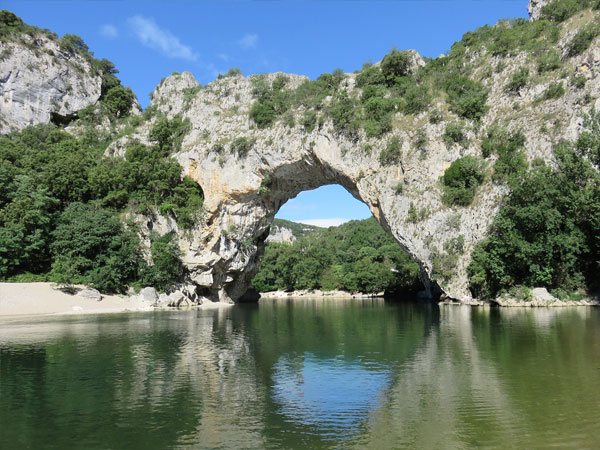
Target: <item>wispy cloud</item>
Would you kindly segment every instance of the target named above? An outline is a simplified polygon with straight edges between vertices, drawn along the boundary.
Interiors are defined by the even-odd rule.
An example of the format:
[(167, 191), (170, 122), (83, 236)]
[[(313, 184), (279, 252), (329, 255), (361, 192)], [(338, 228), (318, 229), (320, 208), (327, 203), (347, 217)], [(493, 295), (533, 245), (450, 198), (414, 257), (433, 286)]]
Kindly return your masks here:
[(238, 43), (243, 49), (247, 49), (256, 48), (258, 41), (258, 35), (256, 34), (245, 34), (238, 42)]
[(100, 30), (100, 34), (105, 37), (111, 39), (118, 37), (118, 32), (117, 28), (113, 25), (109, 24), (106, 24), (102, 26)]
[(152, 18), (143, 17), (138, 15), (128, 19), (128, 22), (135, 35), (142, 44), (148, 47), (161, 52), (166, 56), (174, 58), (179, 58), (191, 61), (197, 61), (198, 55), (194, 53), (191, 47), (181, 43), (179, 39), (166, 29), (160, 28)]
[(220, 59), (226, 62), (229, 61), (230, 58), (228, 54), (221, 53), (217, 55), (219, 59)]
[(344, 223), (349, 221), (349, 219), (343, 218), (332, 218), (328, 219), (322, 219), (300, 220), (295, 220), (294, 222), (321, 227), (325, 227), (338, 226)]

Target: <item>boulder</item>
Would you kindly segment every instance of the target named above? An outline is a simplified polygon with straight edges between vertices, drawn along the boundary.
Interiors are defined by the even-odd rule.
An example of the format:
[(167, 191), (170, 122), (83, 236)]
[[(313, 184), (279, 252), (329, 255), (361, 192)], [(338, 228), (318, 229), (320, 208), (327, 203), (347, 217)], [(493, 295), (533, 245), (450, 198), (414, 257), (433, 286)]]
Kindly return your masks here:
[(158, 299), (158, 295), (156, 289), (152, 287), (146, 287), (140, 290), (140, 297), (143, 301), (153, 303), (157, 301)]
[(77, 296), (93, 300), (100, 301), (101, 301), (102, 297), (101, 293), (97, 290), (92, 288), (87, 288), (78, 292)]

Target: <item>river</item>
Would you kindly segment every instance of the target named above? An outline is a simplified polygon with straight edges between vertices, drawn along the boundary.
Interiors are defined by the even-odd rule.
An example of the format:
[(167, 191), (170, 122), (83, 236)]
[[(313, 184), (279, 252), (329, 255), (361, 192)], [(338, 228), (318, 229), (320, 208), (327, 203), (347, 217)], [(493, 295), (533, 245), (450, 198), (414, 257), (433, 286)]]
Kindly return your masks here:
[(522, 308), (502, 309), (391, 303), (380, 300), (262, 300), (257, 304), (222, 309), (29, 318), (4, 318), (0, 323), (0, 449), (27, 449), (312, 448), (597, 448), (600, 443), (600, 429), (597, 416), (600, 403), (600, 308)]

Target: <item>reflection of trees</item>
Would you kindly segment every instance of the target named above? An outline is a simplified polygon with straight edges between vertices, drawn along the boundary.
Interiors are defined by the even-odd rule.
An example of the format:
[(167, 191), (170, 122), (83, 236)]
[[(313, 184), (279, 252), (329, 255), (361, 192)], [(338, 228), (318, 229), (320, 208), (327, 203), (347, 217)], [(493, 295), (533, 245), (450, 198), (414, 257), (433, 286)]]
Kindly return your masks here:
[[(241, 305), (229, 309), (57, 319), (36, 324), (2, 323), (0, 333), (0, 448), (170, 448), (189, 445), (230, 448), (361, 446), (378, 448), (499, 446), (504, 447), (546, 447), (553, 443), (575, 443), (581, 448), (600, 442), (600, 435), (594, 419), (600, 399), (598, 363), (600, 356), (600, 312), (594, 309), (525, 309), (503, 310), (450, 307), (431, 308), (408, 305), (390, 305), (377, 301), (294, 300), (288, 304), (264, 301), (259, 305)], [(276, 385), (286, 378), (299, 385), (308, 365), (324, 376), (337, 377), (345, 367), (364, 380), (378, 371), (384, 374), (376, 388), (358, 400), (360, 414), (338, 421), (338, 429), (290, 413), (289, 400)], [(320, 407), (321, 414), (344, 412), (345, 405), (334, 407)]]

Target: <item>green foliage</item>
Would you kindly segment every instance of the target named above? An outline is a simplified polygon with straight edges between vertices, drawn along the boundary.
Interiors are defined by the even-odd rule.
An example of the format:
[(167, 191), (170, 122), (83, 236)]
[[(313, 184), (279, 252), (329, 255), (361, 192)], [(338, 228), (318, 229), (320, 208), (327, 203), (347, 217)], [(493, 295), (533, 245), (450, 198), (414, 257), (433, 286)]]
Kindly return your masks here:
[(407, 114), (417, 114), (425, 110), (429, 105), (431, 101), (431, 96), (428, 87), (424, 85), (412, 85), (406, 89), (403, 97), (405, 102), (402, 110)]
[(533, 168), (521, 182), (513, 185), (511, 194), (495, 219), (490, 236), (478, 244), (472, 255), (472, 262), (468, 269), (472, 293), (479, 298), (489, 298), (512, 286), (521, 285), (535, 287), (560, 288), (570, 292), (583, 287), (591, 290), (600, 288), (597, 275), (600, 268), (600, 176), (582, 156), (578, 155), (577, 144), (563, 143), (555, 148), (556, 168), (550, 169), (544, 165)]
[(550, 20), (556, 22), (562, 22), (568, 19), (580, 11), (591, 6), (593, 2), (592, 0), (555, 0), (542, 7), (541, 12), (541, 19)]
[(305, 111), (300, 121), (300, 125), (301, 124), (305, 131), (309, 133), (313, 131), (316, 125), (317, 120), (317, 115), (316, 111)]
[(529, 68), (522, 68), (514, 72), (506, 86), (507, 91), (514, 93), (518, 93), (520, 90), (526, 86), (529, 80)]
[(553, 99), (557, 99), (561, 97), (565, 94), (565, 90), (562, 82), (556, 82), (558, 83), (554, 83), (550, 84), (544, 94), (543, 98), (547, 100)]
[(400, 138), (394, 135), (388, 142), (386, 148), (381, 151), (379, 158), (380, 163), (383, 165), (387, 165), (396, 164), (400, 162), (402, 156), (402, 152), (401, 145), (402, 147), (402, 142)]
[(394, 191), (396, 195), (400, 195), (403, 193), (404, 187), (404, 186), (402, 182), (398, 182), (394, 187)]
[(183, 274), (183, 264), (181, 260), (181, 252), (177, 244), (176, 236), (172, 233), (168, 233), (162, 236), (151, 235), (151, 248), (152, 264), (146, 267), (142, 275), (142, 283), (154, 287), (160, 292), (168, 291)]
[(482, 141), (482, 153), (485, 158), (495, 153), (498, 157), (494, 165), (494, 179), (506, 181), (511, 180), (517, 182), (519, 177), (527, 170), (528, 166), (525, 151), (525, 137), (521, 131), (511, 132), (497, 126), (492, 126), (487, 131), (486, 135)]
[(598, 167), (600, 167), (600, 113), (593, 108), (589, 114), (584, 116), (584, 125), (585, 129), (580, 135), (576, 142), (576, 149), (580, 155), (587, 158)]
[(126, 117), (130, 112), (135, 96), (131, 89), (123, 87), (119, 84), (109, 90), (103, 98), (102, 102), (106, 107), (110, 114), (116, 117)]
[(555, 70), (561, 67), (561, 62), (559, 53), (556, 51), (551, 49), (543, 52), (538, 59), (537, 70), (539, 74)]
[(472, 80), (464, 76), (458, 75), (449, 79), (446, 83), (445, 89), (448, 96), (448, 102), (451, 110), (461, 117), (474, 120), (480, 120), (487, 110), (486, 104), (488, 93), (487, 89), (480, 83)]
[(357, 114), (356, 103), (348, 94), (346, 90), (342, 90), (335, 95), (332, 100), (328, 109), (334, 128), (338, 133), (349, 139), (354, 140), (358, 139), (359, 119)]
[(586, 86), (587, 79), (584, 75), (580, 75), (578, 76), (574, 76), (571, 80), (571, 85), (577, 89), (582, 89)]
[(289, 109), (292, 99), (290, 91), (284, 89), (288, 79), (283, 75), (278, 75), (271, 84), (265, 76), (256, 76), (252, 78), (253, 92), (253, 96), (257, 99), (250, 109), (250, 117), (256, 124), (260, 128), (265, 128), (271, 125), (278, 117), (282, 115)]
[(67, 207), (58, 218), (57, 225), (52, 234), (52, 242), (50, 246), (54, 260), (53, 272), (70, 273), (76, 277), (74, 281), (90, 282), (100, 290), (108, 292), (124, 292), (127, 284), (137, 278), (139, 268), (142, 263), (138, 239), (133, 231), (126, 231), (119, 219), (112, 211), (89, 204), (74, 202)]
[(230, 147), (231, 152), (235, 154), (239, 157), (245, 157), (252, 148), (255, 142), (254, 138), (249, 138), (245, 136), (241, 136), (233, 140)]
[(467, 142), (467, 136), (464, 122), (448, 122), (444, 130), (442, 137), (447, 146), (451, 146), (452, 144), (456, 143), (460, 145), (465, 145)]
[(276, 290), (317, 289), (329, 290), (338, 289), (354, 292), (407, 291), (414, 292), (421, 287), (418, 280), (419, 268), (402, 250), (390, 235), (385, 233), (374, 218), (362, 221), (352, 221), (341, 226), (318, 230), (300, 237), (292, 244), (267, 243), (258, 274), (253, 278), (252, 285), (261, 292)]
[(585, 26), (578, 31), (569, 44), (568, 49), (568, 55), (571, 57), (579, 55), (588, 49), (593, 40), (600, 34), (600, 25), (593, 23)]
[(442, 199), (446, 205), (450, 205), (469, 206), (473, 200), (477, 188), (482, 184), (484, 177), (483, 162), (478, 158), (469, 155), (455, 160), (445, 172), (442, 179), (444, 190)]
[(184, 138), (191, 128), (191, 123), (187, 117), (184, 121), (179, 113), (171, 119), (169, 119), (165, 116), (160, 117), (155, 123), (150, 131), (149, 136), (150, 141), (156, 143), (162, 152), (167, 155), (181, 150), (181, 145)]
[[(125, 231), (116, 227), (115, 221), (119, 223), (116, 211), (127, 210), (151, 215), (158, 208), (163, 213), (174, 216), (181, 227), (188, 228), (196, 224), (202, 211), (203, 194), (198, 184), (189, 178), (181, 176), (182, 169), (176, 161), (166, 157), (159, 148), (135, 144), (128, 146), (125, 158), (102, 158), (107, 143), (93, 130), (77, 138), (52, 125), (28, 127), (20, 132), (0, 137), (0, 174), (4, 182), (0, 185), (0, 278), (11, 278), (21, 273), (46, 274), (53, 268), (52, 279), (77, 277), (108, 290), (121, 290), (123, 283), (131, 281), (133, 272), (122, 265), (131, 263), (126, 255), (136, 256), (135, 241), (122, 236)], [(89, 233), (99, 231), (94, 227), (105, 219), (112, 234), (120, 236), (121, 246), (103, 246), (103, 256), (84, 251), (78, 258), (72, 258), (62, 245), (54, 243), (61, 235), (54, 232), (59, 223), (64, 223), (61, 233), (66, 229), (75, 230), (89, 226)], [(118, 271), (124, 275), (117, 277)]]
[(410, 75), (412, 59), (410, 52), (406, 51), (399, 51), (393, 48), (389, 53), (385, 55), (381, 63), (381, 73), (385, 82), (389, 86), (393, 86), (398, 82), (400, 78)]

